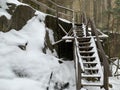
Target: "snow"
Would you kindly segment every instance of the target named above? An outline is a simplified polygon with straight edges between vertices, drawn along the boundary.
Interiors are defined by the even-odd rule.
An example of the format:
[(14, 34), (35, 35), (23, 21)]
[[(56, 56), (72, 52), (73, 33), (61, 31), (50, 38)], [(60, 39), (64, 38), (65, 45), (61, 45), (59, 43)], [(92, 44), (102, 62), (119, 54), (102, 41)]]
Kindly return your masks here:
[(99, 55), (97, 49), (97, 47), (95, 43), (95, 40), (92, 36), (91, 39), (91, 46), (95, 47), (93, 49), (94, 53), (95, 52), (93, 56), (97, 57), (96, 58), (95, 60), (97, 63), (96, 69), (97, 67), (99, 70), (99, 72), (97, 73), (99, 73), (101, 77), (100, 81), (101, 81), (102, 84), (103, 80), (103, 72), (102, 68), (100, 64), (100, 59), (98, 55)]
[(83, 32), (86, 38), (86, 25), (84, 23), (82, 24)]
[(71, 22), (65, 19), (61, 18), (59, 18), (60, 20), (67, 23), (71, 23)]
[(120, 79), (119, 79), (116, 77), (110, 77), (110, 81), (109, 82), (112, 86), (113, 87), (109, 89), (111, 90), (120, 90)]
[[(3, 0), (6, 1), (8, 3), (13, 3), (17, 5), (20, 5), (24, 3), (21, 3), (17, 0)], [(24, 5), (25, 5), (26, 4), (24, 4)]]
[[(47, 33), (48, 31), (50, 41), (51, 43), (55, 43), (54, 36), (54, 32), (50, 29), (46, 27)], [(47, 48), (46, 53), (52, 55), (56, 57), (58, 57), (57, 53), (55, 49), (54, 48), (52, 53), (49, 48)]]
[(11, 16), (5, 9), (1, 9), (0, 7), (0, 17), (4, 15), (5, 17), (6, 15), (7, 19), (9, 19), (10, 21)]
[(29, 80), (31, 79), (21, 78), (16, 78), (12, 80), (10, 79), (0, 79), (0, 90), (42, 90), (46, 90), (42, 88), (44, 87), (41, 87), (41, 83), (37, 81)]
[(23, 4), (21, 5), (26, 5), (22, 3), (21, 3), (17, 0), (0, 0), (0, 8), (1, 6), (0, 11), (0, 17), (4, 15), (4, 16), (8, 17), (6, 18), (10, 20), (11, 19), (11, 15), (5, 10), (10, 8), (8, 6), (7, 3), (11, 3), (17, 5), (17, 6)]

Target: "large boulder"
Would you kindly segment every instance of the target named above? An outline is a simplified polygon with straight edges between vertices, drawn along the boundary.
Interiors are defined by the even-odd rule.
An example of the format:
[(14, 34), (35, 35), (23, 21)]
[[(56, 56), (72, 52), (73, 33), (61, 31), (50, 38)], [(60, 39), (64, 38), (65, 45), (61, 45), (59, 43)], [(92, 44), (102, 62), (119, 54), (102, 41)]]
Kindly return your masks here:
[(20, 30), (27, 22), (28, 20), (32, 18), (35, 14), (35, 10), (29, 6), (21, 5), (19, 5), (15, 10), (12, 16), (11, 20), (11, 24), (9, 30), (12, 29)]
[(6, 32), (6, 29), (8, 25), (8, 20), (4, 15), (0, 17), (0, 31)]
[(28, 20), (32, 18), (35, 14), (35, 10), (29, 6), (25, 5), (20, 5), (16, 6), (16, 5), (11, 3), (7, 3), (7, 5), (9, 8), (5, 10), (12, 16), (10, 20), (7, 19), (5, 15), (4, 17), (4, 15), (0, 17), (0, 31), (6, 32), (12, 29), (20, 30), (27, 22)]

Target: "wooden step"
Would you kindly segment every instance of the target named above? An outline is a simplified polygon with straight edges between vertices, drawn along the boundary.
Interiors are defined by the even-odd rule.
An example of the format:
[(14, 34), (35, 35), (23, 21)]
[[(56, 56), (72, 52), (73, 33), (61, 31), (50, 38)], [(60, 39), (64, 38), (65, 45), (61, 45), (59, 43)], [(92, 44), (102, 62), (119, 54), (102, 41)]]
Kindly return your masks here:
[(78, 29), (74, 31), (78, 32), (82, 32), (84, 31), (80, 29)]
[(95, 60), (96, 57), (90, 56), (81, 56), (81, 58), (87, 62), (91, 62)]
[(97, 62), (83, 62), (83, 64), (97, 64)]
[(80, 55), (83, 56), (91, 56), (96, 52), (86, 51), (80, 51)]
[(79, 46), (80, 51), (89, 51), (93, 49), (93, 47), (91, 46), (81, 46), (83, 47)]
[(82, 85), (85, 86), (103, 86), (103, 83), (102, 85), (101, 81), (97, 82), (82, 82)]
[(93, 74), (85, 75), (87, 74), (82, 74), (82, 78), (83, 78), (89, 82), (96, 82), (100, 81), (101, 77), (99, 74)]
[(94, 67), (90, 68), (83, 68), (86, 70), (100, 70), (97, 68), (92, 68)]
[(81, 42), (90, 42), (91, 37), (81, 37), (83, 38), (78, 38), (78, 41)]
[(79, 46), (90, 46), (91, 44), (91, 42), (84, 42), (80, 43), (79, 41)]
[(95, 67), (97, 65), (97, 61), (96, 63), (90, 62), (83, 62), (83, 65), (87, 67), (91, 67), (89, 66)]

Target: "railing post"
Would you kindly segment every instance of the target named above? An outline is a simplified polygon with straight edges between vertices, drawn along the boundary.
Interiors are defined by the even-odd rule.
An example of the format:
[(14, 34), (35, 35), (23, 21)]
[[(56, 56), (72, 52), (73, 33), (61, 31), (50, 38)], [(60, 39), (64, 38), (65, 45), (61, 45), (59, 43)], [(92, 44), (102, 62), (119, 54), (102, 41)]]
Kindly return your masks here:
[(87, 22), (86, 27), (86, 36), (90, 35), (89, 34), (88, 31), (88, 27), (90, 22), (90, 18)]
[(75, 13), (73, 9), (72, 16), (72, 26), (74, 29), (75, 25), (75, 19), (74, 16), (75, 18)]
[(77, 51), (76, 53), (77, 50), (75, 40), (73, 45), (74, 47), (74, 58), (75, 68), (75, 72), (76, 86), (76, 90), (80, 90), (81, 86), (81, 70), (80, 66), (77, 55)]

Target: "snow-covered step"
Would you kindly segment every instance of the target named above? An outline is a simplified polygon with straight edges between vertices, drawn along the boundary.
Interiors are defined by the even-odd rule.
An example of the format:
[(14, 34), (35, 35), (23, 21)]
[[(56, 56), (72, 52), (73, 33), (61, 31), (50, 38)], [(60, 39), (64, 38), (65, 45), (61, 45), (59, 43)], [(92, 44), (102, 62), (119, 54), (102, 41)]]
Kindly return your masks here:
[(103, 86), (103, 84), (100, 80), (99, 82), (82, 82), (82, 85), (85, 86)]
[(90, 62), (83, 62), (83, 64), (96, 64), (98, 63), (93, 61), (93, 62), (88, 61)]
[(82, 78), (101, 78), (101, 75), (97, 74), (88, 75), (82, 74)]
[(80, 53), (94, 53), (94, 51), (80, 51)]
[(88, 68), (85, 67), (84, 69), (87, 70), (99, 70), (99, 69), (95, 67), (93, 68), (94, 67)]

